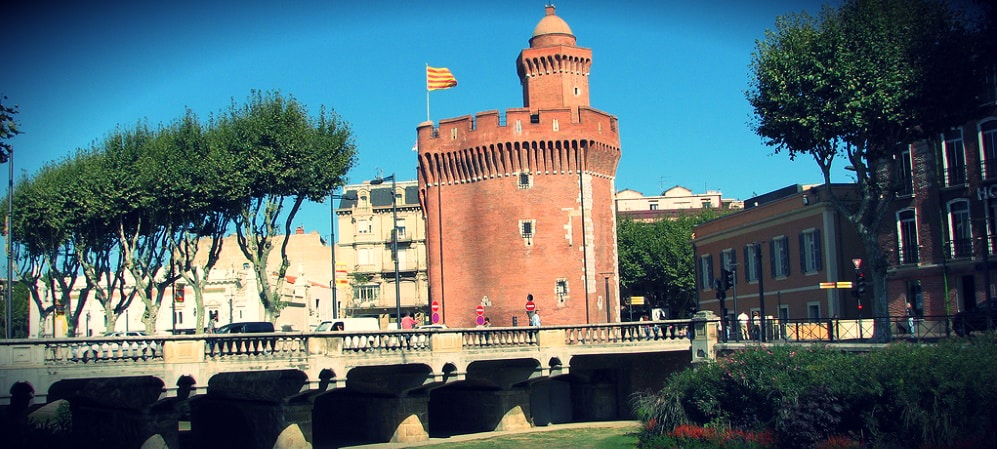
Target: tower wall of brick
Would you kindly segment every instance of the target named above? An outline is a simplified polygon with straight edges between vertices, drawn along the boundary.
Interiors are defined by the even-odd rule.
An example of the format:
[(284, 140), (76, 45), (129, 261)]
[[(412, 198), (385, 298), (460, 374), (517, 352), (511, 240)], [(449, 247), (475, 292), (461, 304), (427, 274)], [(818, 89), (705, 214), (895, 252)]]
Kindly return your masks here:
[(618, 276), (614, 201), (616, 169), (621, 155), (617, 117), (589, 107), (588, 78), (592, 51), (575, 46), (569, 28), (548, 5), (546, 17), (539, 24), (529, 44), (516, 61), (523, 88), (524, 107), (501, 111), (493, 110), (418, 125), (418, 177), (422, 207), (425, 212), (430, 300), (440, 305), (440, 320), (452, 327), (474, 327), (477, 306), (482, 305), (493, 326), (523, 325), (529, 324), (525, 309), (528, 294), (532, 295), (544, 325), (614, 322), (619, 320)]

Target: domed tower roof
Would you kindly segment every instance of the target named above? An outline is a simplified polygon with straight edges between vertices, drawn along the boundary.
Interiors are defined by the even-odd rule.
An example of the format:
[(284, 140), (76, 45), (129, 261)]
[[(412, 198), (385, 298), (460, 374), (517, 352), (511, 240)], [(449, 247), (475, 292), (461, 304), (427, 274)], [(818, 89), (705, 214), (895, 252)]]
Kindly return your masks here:
[(563, 19), (556, 15), (554, 5), (546, 5), (545, 9), (546, 13), (534, 29), (530, 43), (531, 48), (543, 47), (557, 45), (575, 45), (575, 38), (569, 26)]

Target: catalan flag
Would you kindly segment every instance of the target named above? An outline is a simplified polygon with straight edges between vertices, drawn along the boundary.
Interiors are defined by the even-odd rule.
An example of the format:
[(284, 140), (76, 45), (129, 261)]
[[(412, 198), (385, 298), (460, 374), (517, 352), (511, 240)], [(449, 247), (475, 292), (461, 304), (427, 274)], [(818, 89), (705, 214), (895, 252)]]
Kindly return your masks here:
[(435, 68), (427, 65), (427, 89), (428, 91), (452, 88), (458, 85), (456, 79), (448, 68)]

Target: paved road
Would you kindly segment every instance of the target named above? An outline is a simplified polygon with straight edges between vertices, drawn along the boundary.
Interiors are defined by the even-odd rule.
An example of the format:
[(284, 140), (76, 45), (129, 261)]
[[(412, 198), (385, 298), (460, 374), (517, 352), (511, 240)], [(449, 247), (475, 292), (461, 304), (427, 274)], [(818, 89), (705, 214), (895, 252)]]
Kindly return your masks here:
[(345, 447), (342, 449), (399, 449), (467, 441), (483, 439), (489, 439), (508, 435), (531, 432), (542, 432), (581, 428), (632, 428), (637, 431), (640, 425), (639, 421), (605, 421), (601, 422), (589, 422), (558, 424), (553, 424), (548, 426), (536, 427), (527, 430), (517, 431), (511, 431), (489, 432), (459, 435), (447, 438), (431, 438), (427, 441), (412, 443), (380, 443)]

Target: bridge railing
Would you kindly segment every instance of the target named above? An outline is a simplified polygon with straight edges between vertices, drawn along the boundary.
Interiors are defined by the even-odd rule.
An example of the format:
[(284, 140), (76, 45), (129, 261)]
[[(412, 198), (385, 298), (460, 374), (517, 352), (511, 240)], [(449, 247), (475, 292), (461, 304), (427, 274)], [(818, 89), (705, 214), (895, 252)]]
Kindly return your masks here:
[(873, 317), (858, 319), (846, 319), (828, 318), (816, 320), (810, 319), (766, 319), (764, 332), (758, 322), (735, 322), (730, 325), (728, 333), (720, 332), (721, 340), (729, 342), (759, 340), (762, 332), (769, 342), (850, 342), (867, 340), (874, 337), (878, 326), (888, 326), (893, 339), (925, 339), (929, 340), (943, 338), (955, 335), (952, 320), (953, 316), (947, 315), (911, 317), (901, 316)]
[(406, 352), (430, 352), (434, 350), (456, 350), (476, 348), (508, 348), (541, 346), (541, 330), (559, 339), (563, 331), (563, 343), (549, 342), (553, 344), (576, 345), (599, 345), (662, 341), (676, 341), (688, 338), (689, 320), (672, 320), (618, 323), (531, 327), (515, 327), (394, 330), (320, 333), (288, 332), (238, 334), (126, 336), (0, 340), (1, 356), (11, 362), (35, 362), (27, 364), (64, 365), (99, 363), (167, 363), (169, 355), (187, 352), (193, 359), (223, 361), (270, 359), (286, 360), (303, 358), (315, 353), (361, 356), (377, 353)]
[(110, 336), (106, 337), (94, 337), (71, 339), (59, 339), (27, 340), (42, 345), (45, 364), (49, 365), (85, 363), (100, 361), (118, 363), (162, 361), (166, 338), (154, 336), (150, 337), (131, 337)]
[(690, 336), (691, 320), (664, 320), (660, 321), (646, 321), (600, 324), (579, 325), (559, 327), (565, 330), (566, 344), (573, 345), (606, 344), (663, 341), (672, 341), (687, 340)]

